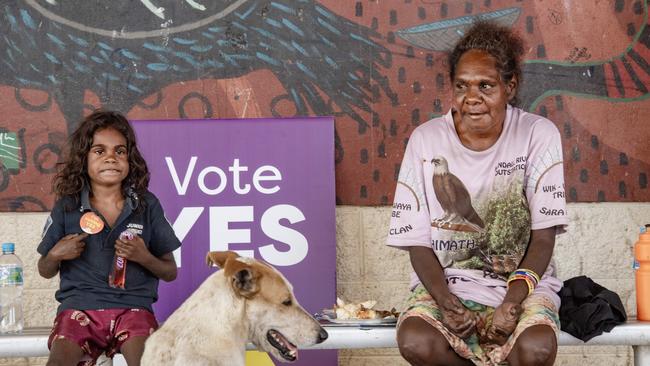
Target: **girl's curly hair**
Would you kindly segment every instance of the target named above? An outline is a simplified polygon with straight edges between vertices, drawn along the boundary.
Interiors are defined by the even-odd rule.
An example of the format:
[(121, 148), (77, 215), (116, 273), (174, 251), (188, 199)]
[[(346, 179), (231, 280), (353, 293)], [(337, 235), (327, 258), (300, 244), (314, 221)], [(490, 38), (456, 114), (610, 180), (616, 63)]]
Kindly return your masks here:
[[(483, 21), (479, 21), (470, 28), (448, 56), (448, 62), (450, 69), (450, 79), (454, 81), (457, 64), (463, 54), (470, 50), (481, 50), (490, 54), (496, 61), (496, 67), (500, 74), (503, 82), (507, 83), (515, 76), (519, 86), (522, 82), (521, 62), (524, 52), (524, 43), (521, 37), (508, 27), (502, 26), (492, 22)], [(509, 102), (514, 105), (517, 105), (518, 101), (516, 96)]]
[(60, 168), (53, 181), (53, 188), (58, 200), (70, 196), (78, 205), (79, 195), (85, 186), (89, 185), (90, 180), (87, 169), (87, 156), (92, 146), (94, 134), (100, 130), (112, 128), (121, 133), (126, 139), (129, 168), (129, 174), (122, 182), (122, 194), (127, 197), (127, 190), (130, 186), (141, 198), (146, 192), (148, 187), (150, 175), (146, 162), (137, 148), (135, 133), (127, 119), (120, 112), (97, 110), (85, 118), (69, 138), (66, 154)]

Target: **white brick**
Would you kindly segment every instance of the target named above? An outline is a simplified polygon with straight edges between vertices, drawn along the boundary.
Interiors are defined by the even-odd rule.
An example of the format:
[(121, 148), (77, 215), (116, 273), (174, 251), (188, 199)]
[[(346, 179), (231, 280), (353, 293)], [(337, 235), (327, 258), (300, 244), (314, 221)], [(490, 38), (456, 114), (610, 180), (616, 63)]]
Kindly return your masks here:
[(363, 247), (364, 249), (364, 268), (365, 266), (364, 278), (369, 281), (396, 281), (408, 279), (411, 268), (407, 251), (401, 250), (386, 246), (386, 241), (391, 212), (389, 207), (374, 208), (362, 208)]
[(336, 239), (337, 261), (336, 265), (337, 271), (337, 281), (341, 282), (350, 281), (359, 281), (362, 275), (363, 267), (363, 253), (361, 243), (362, 239), (361, 224), (361, 211), (358, 207), (348, 206), (341, 206), (336, 211)]

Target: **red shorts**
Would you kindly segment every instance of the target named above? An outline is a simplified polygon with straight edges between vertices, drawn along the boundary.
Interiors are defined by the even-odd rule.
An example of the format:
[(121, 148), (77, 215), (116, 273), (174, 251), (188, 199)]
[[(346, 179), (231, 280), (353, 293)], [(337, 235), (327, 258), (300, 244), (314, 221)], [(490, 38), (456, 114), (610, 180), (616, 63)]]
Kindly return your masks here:
[(154, 315), (150, 311), (142, 309), (100, 309), (98, 310), (64, 310), (56, 316), (51, 334), (48, 340), (48, 348), (51, 349), (54, 340), (63, 338), (73, 342), (81, 347), (85, 354), (79, 365), (94, 365), (98, 357), (104, 352), (109, 357), (120, 351), (121, 346), (131, 337), (138, 336), (148, 336), (159, 327)]

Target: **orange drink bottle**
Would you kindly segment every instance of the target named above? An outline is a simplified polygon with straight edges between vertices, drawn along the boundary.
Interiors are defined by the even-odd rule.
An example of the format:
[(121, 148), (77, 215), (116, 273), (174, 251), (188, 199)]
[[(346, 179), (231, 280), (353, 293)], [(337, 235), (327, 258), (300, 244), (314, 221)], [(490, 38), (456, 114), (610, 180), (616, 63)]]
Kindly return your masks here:
[(650, 321), (650, 232), (648, 232), (650, 224), (643, 227), (638, 241), (634, 246), (635, 259), (636, 295), (637, 305), (637, 320)]
[[(109, 276), (109, 285), (114, 288), (118, 288), (125, 289), (125, 282), (126, 268), (127, 260), (123, 257), (115, 255), (113, 261), (112, 270)], [(131, 240), (134, 238), (134, 234), (128, 230), (124, 230), (120, 235), (120, 240)]]

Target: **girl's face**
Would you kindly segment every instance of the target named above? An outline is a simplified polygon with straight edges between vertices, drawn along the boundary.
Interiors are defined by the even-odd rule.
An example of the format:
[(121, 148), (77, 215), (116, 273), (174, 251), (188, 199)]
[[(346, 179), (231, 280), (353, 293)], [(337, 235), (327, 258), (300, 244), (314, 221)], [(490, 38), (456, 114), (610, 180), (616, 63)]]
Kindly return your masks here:
[(87, 156), (87, 168), (91, 183), (94, 185), (100, 185), (110, 187), (116, 185), (121, 188), (121, 182), (129, 175), (129, 168), (126, 138), (118, 131), (110, 127), (104, 129), (98, 130), (94, 133), (92, 145)]
[(486, 52), (478, 50), (469, 50), (462, 55), (457, 64), (455, 77), (453, 81), (453, 95), (452, 104), (455, 111), (454, 120), (466, 130), (476, 134), (490, 134), (496, 132), (500, 132), (506, 116), (506, 107), (509, 100), (515, 95), (517, 84), (514, 79), (506, 83), (502, 79), (496, 67), (496, 59)]

